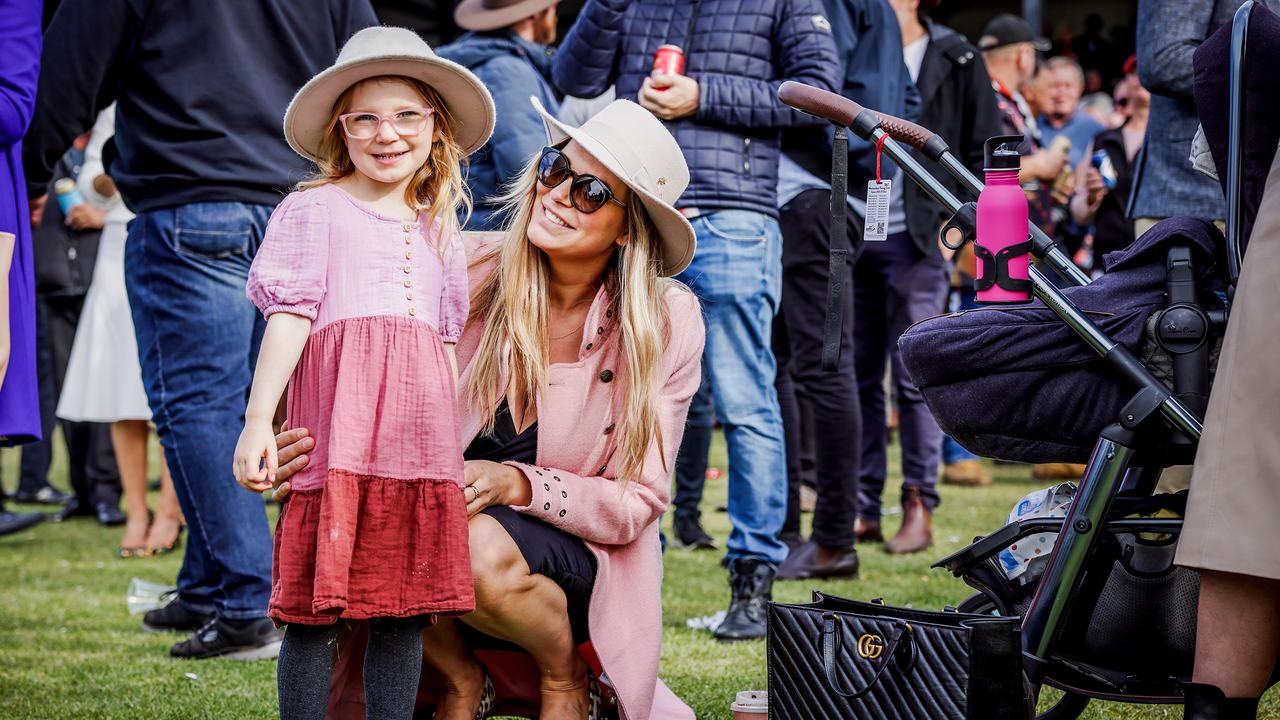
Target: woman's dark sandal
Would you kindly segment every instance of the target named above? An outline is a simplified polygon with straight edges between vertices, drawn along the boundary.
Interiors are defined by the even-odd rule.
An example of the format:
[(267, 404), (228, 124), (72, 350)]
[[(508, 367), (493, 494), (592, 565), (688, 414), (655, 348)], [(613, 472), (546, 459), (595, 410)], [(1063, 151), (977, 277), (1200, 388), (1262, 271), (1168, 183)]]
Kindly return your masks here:
[(588, 687), (589, 697), (588, 720), (602, 720), (602, 695), (600, 686), (593, 673), (588, 673)]
[(183, 532), (185, 528), (185, 524), (179, 524), (178, 528), (178, 532), (173, 540), (169, 543), (165, 545), (154, 547), (149, 547), (141, 549), (145, 556), (151, 557), (154, 556), (161, 556), (170, 554), (180, 546)]

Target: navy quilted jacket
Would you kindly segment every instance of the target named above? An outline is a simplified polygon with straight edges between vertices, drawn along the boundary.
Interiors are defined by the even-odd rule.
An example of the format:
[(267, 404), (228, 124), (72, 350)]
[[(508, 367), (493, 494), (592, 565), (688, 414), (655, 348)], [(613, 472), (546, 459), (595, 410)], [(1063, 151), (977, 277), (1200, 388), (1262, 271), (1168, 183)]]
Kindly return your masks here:
[(677, 44), (685, 50), (685, 74), (699, 82), (700, 100), (696, 115), (667, 124), (683, 151), (691, 172), (691, 183), (679, 202), (682, 207), (748, 209), (777, 217), (776, 194), (780, 128), (822, 122), (785, 106), (776, 98), (777, 87), (785, 80), (795, 80), (833, 91), (840, 71), (835, 48), (821, 0), (588, 0), (553, 61), (553, 81), (565, 94), (593, 98), (614, 84), (618, 97), (635, 101), (644, 78), (650, 74), (655, 51), (663, 44)]

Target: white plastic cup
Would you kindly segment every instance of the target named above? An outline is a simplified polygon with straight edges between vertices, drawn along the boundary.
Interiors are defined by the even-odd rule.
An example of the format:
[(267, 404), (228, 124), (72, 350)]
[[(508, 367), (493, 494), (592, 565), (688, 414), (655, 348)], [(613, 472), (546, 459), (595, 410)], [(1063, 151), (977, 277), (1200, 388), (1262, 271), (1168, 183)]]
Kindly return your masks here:
[(743, 691), (737, 693), (736, 700), (730, 706), (733, 713), (733, 720), (765, 720), (768, 716), (768, 691)]
[(142, 580), (137, 577), (132, 577), (126, 595), (126, 603), (130, 615), (136, 615), (161, 607), (162, 597), (175, 591), (177, 587), (158, 584)]

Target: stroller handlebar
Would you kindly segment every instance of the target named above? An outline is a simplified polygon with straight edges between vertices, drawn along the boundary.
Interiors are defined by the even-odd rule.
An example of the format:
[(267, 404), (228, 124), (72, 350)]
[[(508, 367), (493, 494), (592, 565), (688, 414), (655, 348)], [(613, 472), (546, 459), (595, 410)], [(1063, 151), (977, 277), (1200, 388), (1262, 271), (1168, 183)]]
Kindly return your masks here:
[[(873, 141), (872, 132), (877, 125), (893, 139), (923, 151), (932, 159), (938, 159), (948, 147), (931, 131), (915, 123), (865, 108), (855, 101), (834, 93), (794, 81), (784, 81), (778, 91), (778, 97), (781, 102), (796, 109), (852, 129), (860, 138)], [(937, 149), (931, 146), (940, 143), (941, 147)], [(926, 149), (926, 144), (932, 145)]]

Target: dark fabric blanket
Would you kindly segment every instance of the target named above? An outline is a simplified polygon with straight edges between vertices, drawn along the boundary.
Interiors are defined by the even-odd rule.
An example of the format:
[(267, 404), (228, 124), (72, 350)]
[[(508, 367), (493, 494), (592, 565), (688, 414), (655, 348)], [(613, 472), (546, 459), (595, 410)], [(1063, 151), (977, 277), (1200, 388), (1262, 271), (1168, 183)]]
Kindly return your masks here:
[[(1023, 462), (1086, 462), (1102, 428), (1113, 422), (1137, 389), (1112, 370), (1064, 321), (1040, 301), (1024, 305), (989, 307), (931, 318), (910, 327), (898, 342), (903, 362), (942, 429), (968, 449), (983, 456)], [(1211, 222), (1192, 218), (1174, 218), (1161, 222), (1127, 248), (1104, 256), (1105, 275), (1086, 286), (1064, 289), (1064, 294), (1116, 341), (1140, 353), (1148, 318), (1165, 305), (1165, 265), (1169, 247), (1182, 242), (1192, 247), (1205, 308), (1221, 306), (1225, 271), (1222, 235)]]

